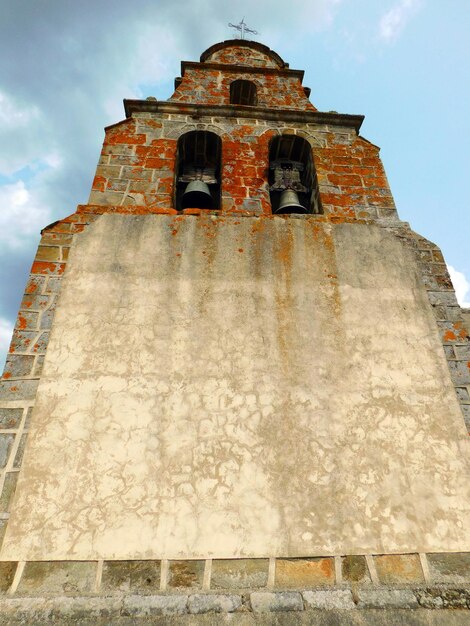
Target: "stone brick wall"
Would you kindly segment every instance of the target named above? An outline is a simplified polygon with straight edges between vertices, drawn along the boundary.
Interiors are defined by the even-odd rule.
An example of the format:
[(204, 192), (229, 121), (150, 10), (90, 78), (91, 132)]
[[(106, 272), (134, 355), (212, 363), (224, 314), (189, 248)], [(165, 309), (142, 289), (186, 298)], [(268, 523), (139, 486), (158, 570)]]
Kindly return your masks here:
[[(135, 620), (151, 616), (219, 614), (232, 614), (232, 621), (253, 615), (294, 613), (298, 621), (304, 613), (311, 621), (318, 610), (329, 612), (334, 623), (363, 623), (369, 609), (413, 610), (402, 622), (421, 623), (418, 609), (456, 609), (462, 611), (470, 609), (470, 554), (462, 553), (453, 555), (419, 554), (351, 556), (309, 559), (252, 559), (189, 561), (75, 561), (0, 563), (0, 614), (25, 623), (36, 623), (40, 620), (84, 620), (90, 617), (112, 619), (127, 617)], [(429, 615), (423, 623), (434, 624), (434, 618)], [(337, 617), (332, 611), (341, 611)]]
[(207, 105), (230, 105), (230, 85), (233, 81), (241, 79), (250, 81), (256, 85), (257, 91), (257, 106), (282, 110), (317, 111), (308, 99), (298, 74), (289, 70), (270, 72), (266, 70), (260, 72), (237, 66), (224, 69), (222, 74), (218, 65), (211, 65), (207, 67), (187, 67), (181, 82), (176, 89), (170, 100)]
[(56, 307), (61, 281), (66, 265), (73, 236), (82, 231), (85, 225), (93, 216), (84, 217), (75, 214), (44, 229), (38, 249), (25, 290), (16, 322), (0, 386), (0, 542), (3, 538), (10, 511), (11, 501), (14, 494), (28, 434), (30, 419), (49, 339), (50, 330)]
[(281, 134), (291, 134), (306, 138), (312, 148), (323, 212), (334, 221), (349, 220), (370, 221), (397, 220), (397, 213), (379, 155), (379, 148), (357, 135), (354, 129), (310, 123), (271, 121), (256, 119), (228, 119), (202, 116), (196, 123), (190, 115), (138, 113), (130, 119), (108, 128), (89, 200), (89, 204), (129, 207), (127, 212), (144, 213), (160, 212), (174, 213), (174, 184), (177, 141), (181, 135), (194, 130), (211, 131), (222, 138), (222, 213), (242, 213), (246, 215), (272, 214), (268, 186), (269, 144), (272, 138)]
[(397, 227), (392, 227), (392, 231), (406, 242), (414, 252), (415, 256), (436, 322), (449, 368), (450, 375), (460, 404), (467, 429), (470, 434), (470, 333), (465, 321), (465, 310), (459, 306), (442, 252), (436, 245), (411, 230), (407, 224), (402, 223)]

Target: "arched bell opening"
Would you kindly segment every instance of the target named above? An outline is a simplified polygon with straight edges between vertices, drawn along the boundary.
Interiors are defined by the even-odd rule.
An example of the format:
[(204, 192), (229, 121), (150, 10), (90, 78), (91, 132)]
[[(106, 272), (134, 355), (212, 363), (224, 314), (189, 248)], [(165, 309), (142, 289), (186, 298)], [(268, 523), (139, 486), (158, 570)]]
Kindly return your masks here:
[(272, 210), (273, 214), (299, 214), (318, 213), (322, 212), (320, 204), (316, 174), (314, 169), (311, 146), (304, 138), (293, 135), (282, 135), (276, 137), (271, 141), (269, 153), (269, 187)]
[(257, 103), (257, 88), (254, 82), (240, 79), (233, 81), (230, 85), (230, 103), (233, 104), (249, 106), (255, 106)]
[(175, 187), (176, 191), (175, 205), (178, 210), (187, 208), (220, 209), (220, 201), (221, 187), (220, 183), (221, 139), (214, 133), (207, 131), (191, 131), (179, 137), (177, 152), (176, 183)]

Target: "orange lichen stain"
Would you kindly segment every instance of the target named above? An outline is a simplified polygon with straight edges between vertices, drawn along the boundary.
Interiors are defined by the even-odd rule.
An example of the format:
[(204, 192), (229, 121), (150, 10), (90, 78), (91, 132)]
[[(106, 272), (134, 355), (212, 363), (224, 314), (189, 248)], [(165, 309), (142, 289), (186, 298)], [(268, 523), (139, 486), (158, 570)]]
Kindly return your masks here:
[(14, 386), (10, 388), (11, 393), (12, 392), (14, 392), (18, 391), (18, 387), (16, 386)]
[(178, 232), (178, 230), (177, 229), (173, 229), (171, 232), (171, 233), (173, 236), (177, 234)]
[(264, 219), (258, 219), (253, 222), (251, 226), (251, 230), (252, 234), (257, 234), (262, 232), (265, 230), (267, 223)]
[(27, 325), (27, 321), (23, 316), (19, 315), (18, 318), (18, 322), (17, 327), (19, 330), (23, 330), (25, 329)]
[(55, 263), (51, 262), (35, 261), (32, 266), (31, 272), (35, 274), (62, 274), (65, 269), (65, 263)]
[(243, 253), (244, 251), (244, 249), (243, 248), (239, 248), (238, 251), (238, 252)]
[(27, 285), (25, 292), (27, 294), (32, 294), (37, 291), (38, 287), (39, 286), (35, 283), (31, 283)]
[(9, 379), (11, 377), (11, 373), (7, 372), (6, 371), (3, 375), (4, 380), (5, 379)]
[(181, 253), (176, 253), (177, 258), (178, 257), (181, 257)]
[(332, 559), (324, 559), (321, 563), (320, 568), (322, 572), (325, 576), (326, 578), (330, 578), (332, 576), (333, 572), (333, 563)]
[(444, 333), (443, 341), (455, 341), (457, 338), (454, 332), (449, 330)]

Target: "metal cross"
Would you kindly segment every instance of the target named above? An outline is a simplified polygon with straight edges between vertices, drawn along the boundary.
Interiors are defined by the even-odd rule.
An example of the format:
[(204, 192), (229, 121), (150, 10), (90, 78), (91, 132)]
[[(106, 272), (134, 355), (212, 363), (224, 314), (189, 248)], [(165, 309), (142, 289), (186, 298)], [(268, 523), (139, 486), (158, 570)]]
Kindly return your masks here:
[(249, 29), (244, 21), (244, 16), (242, 20), (238, 25), (231, 24), (233, 23), (229, 23), (228, 26), (237, 30), (241, 33), (240, 37), (242, 40), (245, 39), (245, 33), (250, 33), (255, 35), (260, 34), (255, 30)]

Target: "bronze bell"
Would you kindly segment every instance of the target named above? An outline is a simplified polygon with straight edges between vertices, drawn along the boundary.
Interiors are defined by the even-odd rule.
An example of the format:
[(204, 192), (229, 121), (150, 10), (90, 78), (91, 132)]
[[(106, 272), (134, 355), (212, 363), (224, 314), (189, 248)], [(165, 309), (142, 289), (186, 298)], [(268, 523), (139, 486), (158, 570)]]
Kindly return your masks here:
[(194, 180), (189, 182), (182, 196), (182, 208), (212, 208), (213, 202), (208, 185), (204, 182), (200, 180)]
[(307, 209), (299, 202), (298, 194), (294, 190), (290, 189), (287, 189), (282, 192), (280, 200), (279, 206), (275, 212), (275, 214), (307, 213), (308, 213)]

